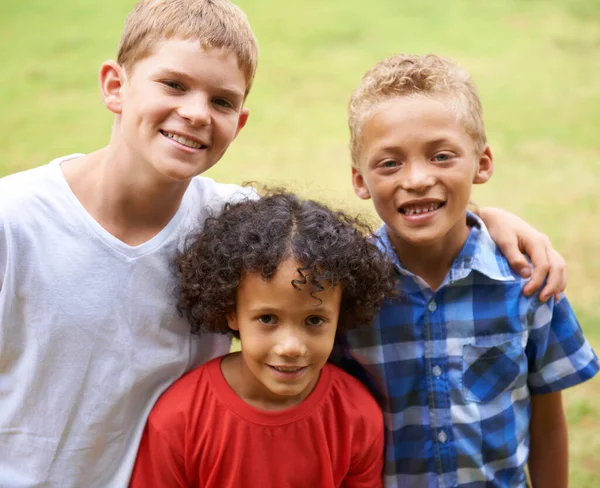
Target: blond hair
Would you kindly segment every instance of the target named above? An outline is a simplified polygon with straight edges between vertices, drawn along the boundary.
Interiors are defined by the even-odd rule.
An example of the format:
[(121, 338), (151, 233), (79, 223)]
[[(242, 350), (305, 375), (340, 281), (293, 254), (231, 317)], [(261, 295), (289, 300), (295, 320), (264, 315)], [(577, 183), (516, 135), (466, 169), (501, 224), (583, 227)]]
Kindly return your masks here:
[(139, 0), (127, 18), (119, 45), (117, 62), (127, 70), (132, 69), (137, 62), (150, 55), (157, 42), (177, 37), (186, 40), (198, 40), (204, 48), (225, 48), (237, 57), (239, 67), (245, 75), (247, 85), (246, 96), (250, 90), (257, 67), (258, 57), (258, 44), (246, 16), (242, 10), (227, 0)]
[(487, 143), (483, 120), (482, 107), (475, 85), (466, 71), (451, 60), (430, 54), (425, 56), (399, 54), (383, 60), (366, 73), (358, 87), (353, 92), (348, 108), (348, 121), (350, 132), (350, 147), (353, 167), (358, 168), (362, 142), (362, 127), (376, 105), (384, 101), (399, 97), (416, 95), (452, 97), (455, 101), (457, 116), (461, 118), (467, 132), (475, 141), (477, 151), (483, 151)]

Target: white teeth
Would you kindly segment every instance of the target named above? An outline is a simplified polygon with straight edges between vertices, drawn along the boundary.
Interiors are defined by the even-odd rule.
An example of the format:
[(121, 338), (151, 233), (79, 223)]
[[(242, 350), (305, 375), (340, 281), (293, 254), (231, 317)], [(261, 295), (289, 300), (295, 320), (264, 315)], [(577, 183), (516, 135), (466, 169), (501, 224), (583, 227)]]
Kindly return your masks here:
[(433, 203), (418, 207), (414, 207), (402, 209), (402, 213), (406, 215), (414, 215), (414, 214), (418, 215), (422, 213), (431, 212), (436, 210), (441, 207), (442, 203)]
[(200, 143), (195, 141), (189, 140), (181, 136), (171, 133), (163, 132), (163, 134), (181, 144), (191, 148), (198, 149), (204, 146)]
[(300, 367), (293, 367), (295, 368), (289, 367), (281, 367), (273, 366), (273, 368), (279, 371), (284, 372), (296, 372), (303, 368)]

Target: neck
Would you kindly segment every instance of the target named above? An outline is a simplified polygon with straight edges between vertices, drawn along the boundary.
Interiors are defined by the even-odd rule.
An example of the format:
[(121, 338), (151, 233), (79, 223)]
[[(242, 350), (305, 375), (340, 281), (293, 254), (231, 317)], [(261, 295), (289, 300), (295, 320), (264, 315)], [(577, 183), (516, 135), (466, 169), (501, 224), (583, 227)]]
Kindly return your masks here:
[(109, 146), (78, 159), (67, 161), (61, 165), (64, 176), (76, 196), (94, 219), (109, 232), (122, 241), (130, 245), (138, 245), (150, 239), (164, 228), (178, 210), (189, 181), (167, 181), (158, 174), (153, 174), (153, 168), (143, 167), (133, 158), (123, 158), (120, 149)]
[(395, 236), (389, 235), (390, 240), (401, 263), (404, 268), (423, 279), (434, 291), (438, 289), (447, 275), (454, 261), (461, 251), (469, 235), (469, 228), (463, 220), (442, 238), (433, 243), (426, 245), (415, 245)]

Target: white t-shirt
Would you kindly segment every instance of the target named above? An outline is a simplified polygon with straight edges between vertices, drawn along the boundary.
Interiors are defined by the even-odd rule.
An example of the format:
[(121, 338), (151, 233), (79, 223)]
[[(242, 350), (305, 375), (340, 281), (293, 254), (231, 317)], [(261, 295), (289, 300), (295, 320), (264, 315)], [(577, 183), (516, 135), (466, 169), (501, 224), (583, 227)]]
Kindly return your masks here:
[(143, 245), (129, 247), (103, 229), (86, 211), (67, 184), (59, 165), (63, 158), (41, 167), (0, 179), (0, 487), (126, 487), (147, 416), (160, 394), (185, 372), (200, 363), (229, 351), (229, 338), (215, 335), (191, 336), (187, 321), (177, 314), (174, 293), (176, 282), (170, 264), (186, 233), (199, 228), (210, 207), (218, 213), (225, 202), (249, 192), (237, 186), (220, 184), (206, 177), (193, 178), (177, 213), (162, 231)]

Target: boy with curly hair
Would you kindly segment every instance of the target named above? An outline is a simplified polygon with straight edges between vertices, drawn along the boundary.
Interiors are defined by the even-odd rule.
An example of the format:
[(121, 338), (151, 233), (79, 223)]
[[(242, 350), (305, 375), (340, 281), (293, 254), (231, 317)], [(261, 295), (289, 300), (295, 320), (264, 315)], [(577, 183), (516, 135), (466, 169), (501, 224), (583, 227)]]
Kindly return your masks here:
[(384, 402), (387, 442), (385, 477), (387, 487), (488, 487), (527, 486), (526, 464), (534, 487), (567, 487), (567, 432), (560, 391), (593, 377), (599, 369), (597, 359), (581, 330), (566, 297), (541, 302), (538, 293), (529, 297), (522, 293), (527, 281), (512, 271), (481, 220), (467, 210), (472, 184), (484, 184), (493, 174), (493, 157), (485, 136), (480, 99), (468, 74), (453, 62), (437, 56), (397, 55), (380, 62), (366, 74), (348, 104), (355, 193), (362, 199), (370, 199), (384, 223), (377, 233), (400, 278), (401, 296), (384, 304), (376, 325), (347, 332), (348, 355), (360, 364)]
[(367, 227), (358, 220), (310, 200), (304, 200), (285, 192), (276, 192), (260, 199), (227, 206), (219, 217), (207, 219), (204, 228), (178, 260), (181, 291), (179, 305), (197, 334), (208, 332), (234, 335), (241, 340), (241, 351), (213, 360), (180, 379), (159, 399), (148, 420), (131, 481), (131, 487), (274, 488), (297, 486), (364, 488), (382, 487), (383, 447), (383, 420), (379, 406), (360, 382), (327, 361), (338, 333), (372, 321), (382, 300), (393, 295), (396, 281), (390, 263), (371, 240)]
[[(220, 184), (199, 175), (217, 163), (249, 118), (244, 104), (256, 72), (258, 45), (244, 13), (226, 0), (141, 0), (129, 15), (121, 39), (117, 61), (106, 61), (100, 69), (100, 89), (105, 106), (115, 115), (109, 143), (98, 151), (59, 158), (47, 165), (0, 179), (0, 470), (0, 487), (121, 487), (127, 484), (148, 413), (161, 393), (187, 370), (229, 350), (227, 337), (204, 333), (201, 338), (190, 335), (188, 323), (177, 314), (170, 264), (185, 235), (202, 224), (209, 209), (216, 211), (243, 191), (235, 185)], [(496, 213), (495, 238), (508, 239), (505, 251), (514, 253), (514, 266), (522, 267), (517, 241), (525, 240), (525, 249), (542, 250), (534, 263), (538, 287), (550, 261), (550, 277), (562, 275), (564, 264), (550, 247), (547, 238), (512, 216)], [(564, 279), (553, 280), (555, 290), (564, 286)]]

